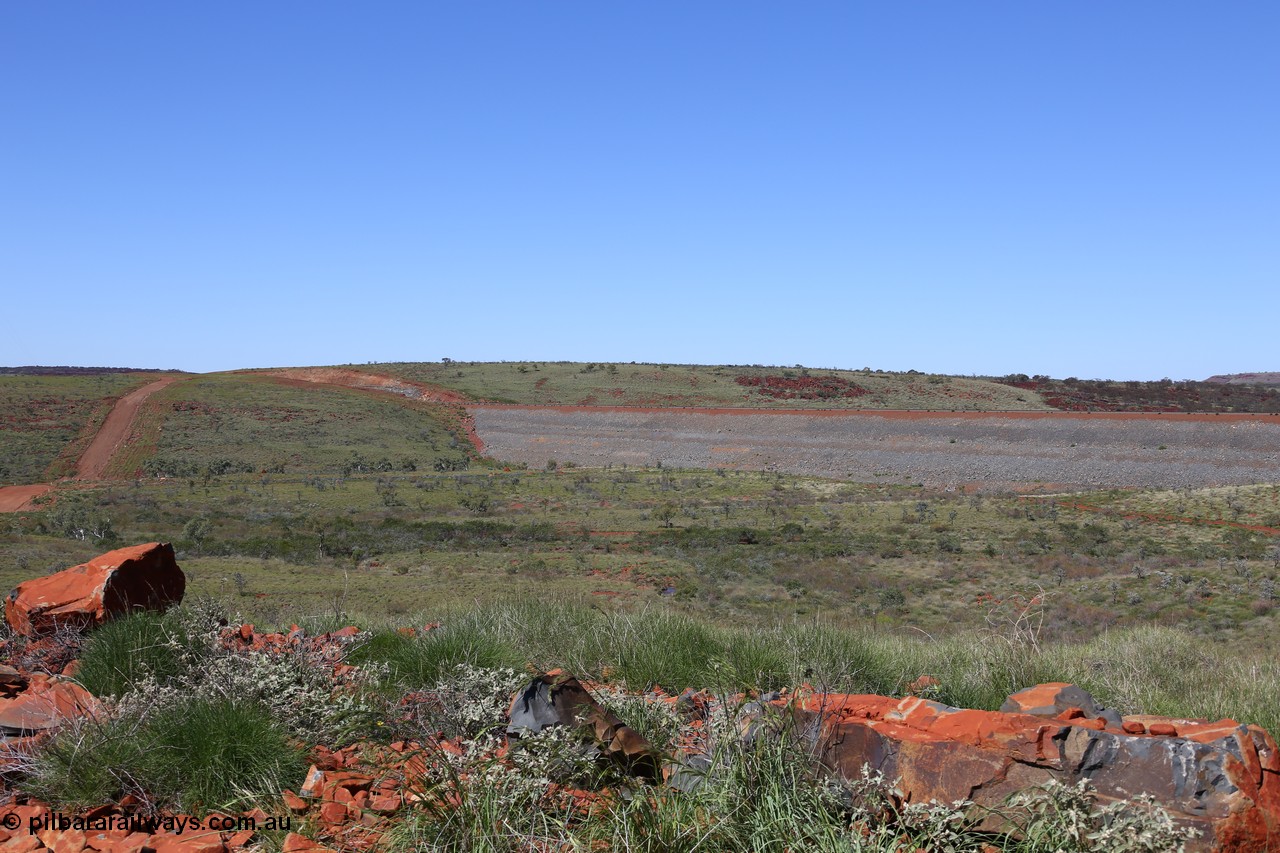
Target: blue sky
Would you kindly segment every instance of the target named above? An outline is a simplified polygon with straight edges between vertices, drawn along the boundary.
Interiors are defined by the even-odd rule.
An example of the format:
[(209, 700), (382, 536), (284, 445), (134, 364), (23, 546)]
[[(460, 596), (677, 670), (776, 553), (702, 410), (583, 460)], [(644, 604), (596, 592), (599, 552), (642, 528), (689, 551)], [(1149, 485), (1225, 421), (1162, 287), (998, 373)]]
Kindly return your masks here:
[(212, 371), (239, 367), (450, 358), (791, 364), (947, 372), (1157, 379), (1280, 368), (1276, 336), (1280, 298), (1280, 3), (578, 3), (128, 2), (6, 3), (0, 6), (0, 272), (4, 311), (0, 364), (116, 365)]

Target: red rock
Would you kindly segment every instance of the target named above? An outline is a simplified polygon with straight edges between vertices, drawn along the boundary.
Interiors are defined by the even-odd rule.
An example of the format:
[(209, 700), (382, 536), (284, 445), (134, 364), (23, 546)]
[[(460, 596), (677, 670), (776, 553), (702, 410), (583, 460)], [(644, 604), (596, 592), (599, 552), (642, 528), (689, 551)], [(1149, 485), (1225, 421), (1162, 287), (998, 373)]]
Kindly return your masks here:
[(1080, 708), (1083, 717), (1091, 719), (1101, 718), (1118, 728), (1123, 723), (1119, 714), (1098, 704), (1090, 694), (1077, 686), (1066, 682), (1053, 682), (1034, 686), (1010, 695), (1000, 709), (1001, 712), (1032, 714), (1038, 716), (1055, 717), (1072, 708)]
[(325, 774), (325, 780), (326, 786), (331, 784), (344, 789), (352, 793), (362, 790), (367, 790), (372, 783), (372, 777), (362, 773), (349, 771), (336, 771)]
[(252, 642), (254, 638), (254, 626), (251, 624), (243, 624), (239, 627), (238, 634), (241, 640), (247, 642)]
[(28, 834), (14, 836), (7, 841), (0, 845), (0, 849), (7, 853), (31, 853), (44, 848), (38, 837)]
[[(529, 686), (516, 693), (509, 708), (507, 734), (518, 738), (523, 733), (538, 732), (552, 726), (585, 727), (608, 756), (634, 774), (656, 782), (662, 779), (661, 758), (645, 738), (600, 704), (581, 684), (576, 678), (559, 670), (553, 670), (531, 681)], [(445, 749), (445, 742), (441, 741), (440, 746)]]
[(1102, 804), (1131, 800), (1137, 794), (1149, 794), (1179, 823), (1202, 833), (1186, 850), (1257, 853), (1274, 849), (1271, 840), (1280, 837), (1280, 750), (1265, 730), (1228, 721), (1128, 720), (1129, 725), (1169, 736), (1150, 737), (1108, 726), (1102, 717), (1055, 722), (1040, 715), (959, 710), (914, 697), (894, 702), (876, 696), (837, 696), (817, 694), (798, 700), (793, 709), (799, 731), (809, 732), (813, 747), (825, 765), (848, 778), (857, 778), (866, 765), (881, 772), (909, 802), (972, 800), (983, 829), (998, 831), (1006, 828), (1008, 795), (1055, 780), (1068, 784), (1087, 778)]
[(320, 817), (322, 821), (328, 824), (340, 824), (346, 821), (348, 814), (348, 810), (346, 805), (342, 803), (334, 801), (327, 801), (322, 804), (319, 811)]
[(289, 833), (284, 840), (282, 847), (282, 853), (333, 853), (332, 849), (322, 845), (318, 842), (295, 833)]
[(1136, 735), (1146, 734), (1146, 728), (1144, 724), (1140, 722), (1131, 720), (1126, 720), (1122, 726), (1123, 731), (1129, 734), (1138, 734)]
[(255, 831), (246, 829), (233, 834), (227, 839), (226, 844), (227, 848), (231, 850), (241, 849), (247, 847), (255, 835)]
[(133, 832), (126, 836), (115, 844), (112, 853), (140, 853), (146, 847), (150, 840), (150, 834), (142, 832)]
[(325, 784), (326, 779), (324, 771), (320, 770), (314, 763), (309, 769), (299, 793), (304, 797), (311, 798), (318, 798)]
[(199, 832), (189, 832), (178, 835), (170, 834), (161, 834), (153, 835), (146, 846), (158, 853), (224, 853), (225, 846), (219, 833), (214, 831), (203, 831)]
[(185, 578), (175, 559), (171, 544), (149, 543), (104, 553), (84, 564), (47, 576), (22, 582), (10, 593), (5, 602), (6, 619), (15, 631), (28, 636), (51, 632), (59, 625), (69, 625), (81, 628), (99, 624), (115, 616), (139, 609), (162, 610), (181, 601), (185, 590)]
[(304, 800), (292, 791), (287, 790), (282, 793), (282, 798), (286, 807), (294, 814), (303, 814), (308, 810), (309, 804)]
[(60, 676), (51, 677), (40, 675), (32, 676), (30, 685), (26, 691), (12, 698), (0, 699), (0, 732), (9, 734), (38, 733), (52, 728), (65, 720), (85, 715), (95, 707), (95, 700), (82, 686)]
[(74, 829), (64, 830), (53, 845), (47, 845), (55, 853), (82, 853), (86, 846), (87, 837), (83, 831)]
[(370, 799), (368, 805), (369, 810), (382, 815), (387, 815), (395, 813), (401, 808), (402, 802), (400, 796), (390, 795), (384, 795), (380, 796), (375, 796)]
[(101, 851), (114, 851), (116, 844), (125, 837), (126, 833), (121, 830), (110, 830), (108, 831), (95, 831), (87, 834), (85, 846), (90, 849)]

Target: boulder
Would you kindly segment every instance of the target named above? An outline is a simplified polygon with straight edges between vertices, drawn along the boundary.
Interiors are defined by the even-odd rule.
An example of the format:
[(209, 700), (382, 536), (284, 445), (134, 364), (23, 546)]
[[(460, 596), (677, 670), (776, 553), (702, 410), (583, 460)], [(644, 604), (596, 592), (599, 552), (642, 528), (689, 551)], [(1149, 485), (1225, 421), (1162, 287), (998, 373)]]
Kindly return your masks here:
[[(1007, 801), (1012, 794), (1054, 781), (1070, 784), (1087, 779), (1102, 804), (1132, 800), (1136, 795), (1148, 794), (1180, 824), (1201, 833), (1187, 850), (1251, 853), (1280, 849), (1280, 753), (1267, 731), (1228, 720), (1213, 722), (1142, 717), (1123, 720), (1117, 727), (1101, 717), (1061, 714), (1051, 718), (1024, 713), (963, 710), (915, 697), (897, 700), (882, 696), (815, 694), (798, 700), (791, 708), (799, 728), (825, 766), (850, 779), (858, 779), (867, 764), (884, 775), (907, 802), (974, 802), (989, 831), (1009, 830)], [(1176, 735), (1136, 734), (1124, 722), (1142, 723), (1146, 732), (1168, 730), (1153, 724), (1158, 719)], [(1062, 685), (1043, 685), (1042, 695), (1062, 693)]]
[(172, 545), (149, 543), (107, 552), (83, 564), (51, 575), (22, 582), (10, 593), (5, 602), (5, 617), (14, 631), (28, 636), (53, 632), (59, 626), (84, 628), (99, 624), (113, 617), (138, 610), (162, 610), (181, 601), (185, 590), (185, 577), (176, 562)]
[(509, 710), (508, 736), (519, 738), (522, 734), (536, 733), (553, 726), (567, 726), (584, 729), (591, 736), (603, 755), (619, 763), (633, 774), (656, 782), (662, 779), (661, 761), (658, 754), (643, 736), (623, 723), (618, 717), (600, 704), (575, 677), (556, 671), (535, 678), (526, 688), (516, 693)]
[[(1001, 712), (1018, 713), (1057, 718), (1067, 714), (1069, 718), (1104, 719), (1108, 725), (1122, 726), (1121, 714), (1102, 706), (1086, 691), (1076, 685), (1063, 682), (1051, 682), (1030, 687), (1010, 695), (1000, 709)], [(1081, 713), (1073, 713), (1077, 708)]]

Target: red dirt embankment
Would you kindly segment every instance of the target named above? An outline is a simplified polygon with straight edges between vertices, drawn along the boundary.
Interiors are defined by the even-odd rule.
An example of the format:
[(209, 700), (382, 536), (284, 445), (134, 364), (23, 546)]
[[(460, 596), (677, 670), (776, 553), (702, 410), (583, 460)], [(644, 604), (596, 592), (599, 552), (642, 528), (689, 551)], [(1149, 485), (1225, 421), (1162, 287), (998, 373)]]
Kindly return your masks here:
[(153, 394), (182, 377), (169, 376), (148, 384), (122, 397), (114, 406), (97, 434), (78, 462), (75, 480), (101, 479), (112, 458), (127, 440), (137, 414), (143, 402)]

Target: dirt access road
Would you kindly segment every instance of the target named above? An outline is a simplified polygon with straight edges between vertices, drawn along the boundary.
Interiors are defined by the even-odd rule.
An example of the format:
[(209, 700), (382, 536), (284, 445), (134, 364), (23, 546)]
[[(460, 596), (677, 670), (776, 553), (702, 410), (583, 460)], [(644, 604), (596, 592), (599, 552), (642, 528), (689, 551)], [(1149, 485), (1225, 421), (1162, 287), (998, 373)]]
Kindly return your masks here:
[[(134, 421), (143, 402), (153, 394), (183, 377), (172, 376), (163, 378), (139, 388), (120, 398), (115, 404), (89, 446), (78, 460), (75, 480), (90, 480), (101, 479), (112, 458), (128, 439)], [(28, 507), (33, 499), (53, 489), (51, 484), (0, 487), (0, 512), (17, 512)]]
[(1271, 415), (1009, 412), (972, 413), (823, 410), (819, 411), (727, 409), (642, 409), (594, 407), (543, 407), (473, 404), (468, 407), (491, 457), (541, 467), (551, 460), (589, 466), (628, 464), (713, 469), (768, 470), (882, 484), (922, 483), (929, 486), (973, 490), (1073, 490), (1116, 487), (1179, 488), (1280, 481), (1280, 417)]
[(74, 480), (92, 480), (101, 479), (112, 458), (128, 439), (133, 423), (142, 404), (151, 395), (182, 377), (166, 377), (132, 391), (118, 400), (89, 446), (79, 459)]
[(49, 491), (53, 486), (46, 484), (0, 487), (0, 513), (7, 513), (16, 512), (26, 508), (33, 499)]

